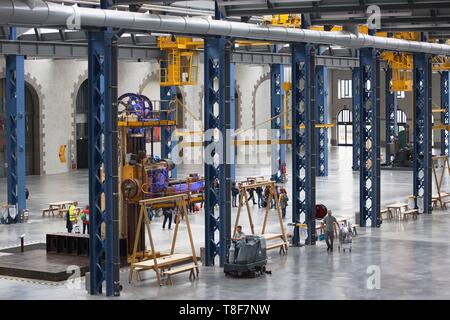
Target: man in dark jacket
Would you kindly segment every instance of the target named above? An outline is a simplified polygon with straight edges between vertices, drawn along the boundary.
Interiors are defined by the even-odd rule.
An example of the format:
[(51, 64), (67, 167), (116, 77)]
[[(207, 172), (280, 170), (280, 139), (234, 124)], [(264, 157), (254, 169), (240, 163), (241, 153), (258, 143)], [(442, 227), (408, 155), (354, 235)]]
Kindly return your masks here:
[(165, 208), (163, 212), (164, 217), (163, 224), (162, 228), (165, 229), (166, 222), (168, 222), (168, 229), (171, 229), (171, 225), (172, 221), (173, 212), (172, 208)]
[(259, 208), (263, 207), (263, 188), (260, 186), (259, 185), (256, 189), (256, 191), (258, 198), (258, 206)]
[(249, 196), (248, 201), (252, 200), (253, 201), (253, 205), (256, 205), (255, 197), (254, 196), (254, 190), (255, 189), (251, 188), (247, 190), (249, 194)]
[(235, 182), (233, 182), (231, 190), (232, 194), (232, 207), (237, 207), (237, 196), (239, 193), (239, 189), (237, 187)]

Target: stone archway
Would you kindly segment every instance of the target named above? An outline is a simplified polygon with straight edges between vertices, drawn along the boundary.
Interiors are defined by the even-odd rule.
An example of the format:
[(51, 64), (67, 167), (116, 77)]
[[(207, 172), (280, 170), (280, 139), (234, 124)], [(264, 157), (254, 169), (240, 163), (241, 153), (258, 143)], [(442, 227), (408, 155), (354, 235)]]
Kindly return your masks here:
[(71, 135), (72, 137), (70, 145), (70, 151), (69, 149), (72, 165), (78, 166), (77, 161), (78, 154), (77, 153), (77, 145), (76, 120), (77, 98), (80, 90), (83, 84), (88, 78), (88, 70), (86, 69), (83, 73), (79, 75), (77, 80), (74, 85), (71, 96), (72, 104), (72, 111), (71, 116), (72, 130)]
[[(242, 103), (242, 93), (240, 85), (239, 85), (236, 80), (235, 85), (235, 129), (240, 129), (242, 125), (243, 122), (242, 115), (243, 114), (242, 109), (243, 104)], [(200, 99), (199, 110), (199, 115), (200, 113), (202, 120), (203, 118), (203, 112), (204, 90), (204, 85), (202, 85), (201, 88), (199, 95)]]
[[(261, 76), (257, 81), (254, 87), (252, 94), (252, 108), (253, 112), (252, 117), (252, 123), (255, 128), (256, 125), (256, 99), (258, 90), (261, 85), (266, 81), (270, 81), (271, 79), (271, 73), (269, 72), (267, 72)], [(269, 106), (269, 111), (270, 109), (270, 104)]]
[[(32, 122), (26, 128), (30, 130), (27, 134), (27, 138), (28, 150), (26, 150), (27, 160), (27, 174), (40, 175), (45, 174), (45, 162), (43, 161), (45, 154), (44, 149), (45, 151), (44, 133), (45, 125), (43, 121), (43, 113), (45, 105), (44, 102), (45, 97), (42, 91), (42, 86), (38, 84), (38, 80), (29, 73), (24, 73), (25, 87), (25, 99), (31, 100), (31, 102), (27, 103), (26, 108), (33, 108), (26, 113), (26, 117), (31, 117)], [(6, 78), (5, 69), (0, 69), (0, 79)]]

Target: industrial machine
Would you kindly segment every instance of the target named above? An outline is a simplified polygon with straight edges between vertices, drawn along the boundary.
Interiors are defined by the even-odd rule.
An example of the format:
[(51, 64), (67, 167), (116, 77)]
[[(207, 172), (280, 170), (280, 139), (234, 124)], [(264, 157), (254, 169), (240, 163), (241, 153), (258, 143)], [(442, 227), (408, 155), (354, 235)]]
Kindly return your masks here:
[[(118, 103), (119, 107), (118, 119), (119, 133), (119, 152), (120, 156), (119, 165), (120, 187), (119, 205), (120, 219), (120, 230), (122, 245), (122, 258), (131, 256), (136, 235), (140, 206), (139, 201), (180, 194), (185, 194), (189, 205), (203, 201), (204, 179), (194, 172), (184, 179), (174, 179), (169, 176), (175, 165), (170, 159), (162, 159), (155, 155), (154, 145), (154, 130), (166, 127), (174, 127), (176, 123), (174, 113), (176, 113), (174, 101), (153, 101), (143, 95), (128, 93), (121, 96)], [(142, 253), (142, 258), (145, 258), (145, 230), (141, 228), (137, 250)], [(159, 202), (148, 207), (152, 210), (176, 207), (176, 202)], [(148, 140), (150, 141), (151, 150), (147, 150)]]
[(266, 246), (266, 241), (263, 236), (251, 235), (247, 235), (241, 240), (232, 245), (229, 252), (228, 263), (224, 263), (224, 271), (226, 275), (241, 277), (255, 277), (264, 274), (266, 270), (267, 259)]
[(409, 141), (409, 129), (407, 125), (405, 130), (399, 132), (397, 137), (394, 138), (394, 142), (387, 145), (388, 152), (387, 153), (390, 158), (392, 165), (389, 166), (385, 164), (382, 165), (382, 168), (387, 169), (392, 169), (413, 168), (413, 148)]

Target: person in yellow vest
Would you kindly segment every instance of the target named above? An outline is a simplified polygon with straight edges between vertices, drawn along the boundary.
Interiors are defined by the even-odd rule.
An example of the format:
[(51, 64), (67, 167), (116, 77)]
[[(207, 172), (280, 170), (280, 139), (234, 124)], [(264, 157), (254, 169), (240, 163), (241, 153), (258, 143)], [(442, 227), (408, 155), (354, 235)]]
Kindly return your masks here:
[(66, 216), (66, 226), (68, 233), (71, 233), (73, 228), (73, 226), (76, 222), (76, 219), (75, 210), (77, 207), (78, 203), (75, 201), (69, 208), (69, 210)]

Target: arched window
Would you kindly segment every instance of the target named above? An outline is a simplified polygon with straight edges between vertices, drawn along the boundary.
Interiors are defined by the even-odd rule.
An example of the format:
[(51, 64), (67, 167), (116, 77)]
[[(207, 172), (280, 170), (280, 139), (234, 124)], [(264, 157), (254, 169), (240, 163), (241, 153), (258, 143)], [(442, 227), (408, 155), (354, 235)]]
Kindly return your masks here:
[(353, 132), (352, 113), (353, 112), (348, 109), (343, 109), (338, 113), (337, 120), (337, 127), (338, 145), (341, 146), (351, 146), (353, 143)]
[(406, 130), (407, 122), (407, 118), (406, 114), (403, 110), (399, 109), (397, 109), (397, 118), (398, 132), (400, 132), (404, 130)]
[(75, 117), (76, 127), (76, 142), (77, 168), (82, 169), (88, 169), (88, 80), (85, 80), (80, 87), (77, 93), (76, 104), (76, 113)]
[[(30, 84), (25, 82), (25, 132), (25, 139), (26, 171), (26, 175), (40, 175), (40, 130), (39, 101), (38, 94)], [(6, 175), (5, 164), (7, 160), (6, 155), (6, 96), (5, 79), (0, 79), (0, 177), (5, 177)]]

